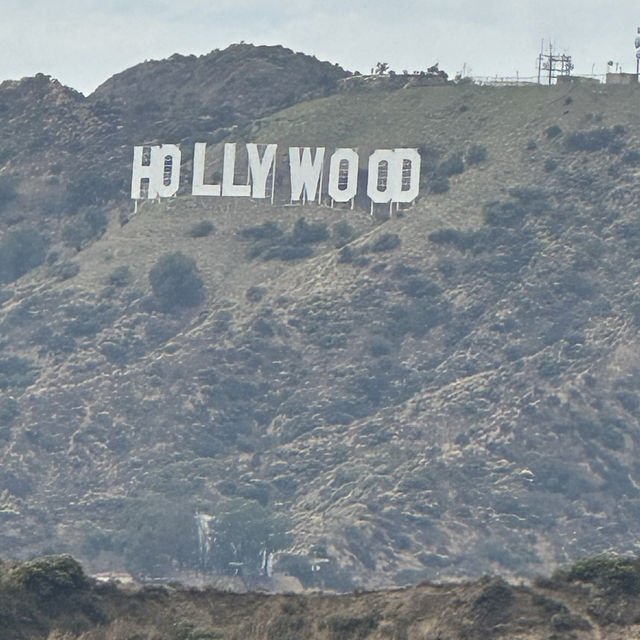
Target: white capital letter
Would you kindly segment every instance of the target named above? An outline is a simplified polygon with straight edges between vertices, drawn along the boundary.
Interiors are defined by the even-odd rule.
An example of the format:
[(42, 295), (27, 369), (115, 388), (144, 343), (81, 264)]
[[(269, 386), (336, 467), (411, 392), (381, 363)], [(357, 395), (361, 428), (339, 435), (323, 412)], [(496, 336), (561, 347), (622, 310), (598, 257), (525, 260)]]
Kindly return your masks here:
[(397, 188), (395, 176), (397, 175), (396, 166), (396, 156), (394, 150), (375, 150), (371, 155), (369, 159), (368, 170), (367, 194), (374, 203), (386, 203), (392, 201), (395, 189)]
[(221, 196), (221, 189), (220, 185), (208, 184), (204, 183), (205, 162), (206, 152), (206, 143), (195, 143), (194, 147), (193, 170), (192, 195), (197, 196)]
[(302, 199), (303, 193), (303, 188), (307, 200), (314, 200), (317, 192), (320, 197), (322, 188), (321, 179), (324, 157), (325, 147), (320, 147), (316, 148), (315, 156), (312, 162), (311, 151), (309, 147), (304, 147), (301, 156), (299, 147), (290, 147), (289, 150), (291, 185), (291, 200), (296, 201)]
[(153, 172), (149, 187), (149, 197), (171, 197), (178, 191), (180, 178), (180, 173), (181, 153), (177, 145), (171, 144), (166, 144), (151, 148), (151, 164)]
[(412, 202), (417, 196), (419, 191), (420, 165), (421, 159), (417, 149), (403, 148), (392, 150), (375, 150), (369, 159), (367, 195), (376, 203), (399, 202)]
[(250, 185), (243, 185), (235, 184), (235, 169), (236, 143), (225, 143), (224, 147), (223, 166), (222, 191), (222, 196), (227, 196), (246, 197), (250, 196), (251, 190)]
[[(147, 198), (169, 197), (175, 194), (179, 187), (181, 154), (177, 145), (168, 144), (157, 146), (134, 146), (134, 157), (132, 171), (131, 199), (140, 199), (141, 181), (145, 179), (149, 180)], [(149, 164), (143, 164), (145, 148), (149, 149)]]
[[(328, 192), (329, 196), (336, 202), (347, 202), (353, 198), (357, 192), (359, 156), (355, 150), (346, 148), (337, 148), (331, 157), (330, 162)], [(346, 167), (342, 164), (346, 162)]]
[(135, 146), (132, 169), (131, 192), (131, 198), (138, 200), (141, 196), (141, 182), (144, 178), (149, 180), (149, 187), (147, 197), (150, 198), (151, 186), (153, 175), (153, 169), (151, 163), (147, 164), (143, 164), (144, 152), (145, 146)]
[(397, 157), (397, 168), (400, 174), (400, 187), (397, 193), (394, 193), (393, 202), (411, 202), (418, 196), (419, 190), (421, 158), (417, 149), (405, 148), (394, 149)]
[(277, 148), (277, 144), (269, 144), (266, 146), (262, 160), (260, 159), (257, 144), (248, 144), (246, 145), (249, 162), (252, 186), (252, 198), (266, 198), (266, 182), (273, 165)]

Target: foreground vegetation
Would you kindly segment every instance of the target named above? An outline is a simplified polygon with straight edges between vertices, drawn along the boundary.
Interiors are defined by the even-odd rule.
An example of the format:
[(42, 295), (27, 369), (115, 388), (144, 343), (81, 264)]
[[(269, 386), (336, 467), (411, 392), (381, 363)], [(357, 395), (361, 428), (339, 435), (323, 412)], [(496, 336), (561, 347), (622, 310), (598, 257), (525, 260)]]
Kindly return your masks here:
[(586, 559), (547, 578), (538, 578), (529, 586), (514, 586), (499, 578), (486, 577), (474, 582), (435, 585), (426, 584), (399, 590), (330, 595), (318, 593), (303, 595), (234, 594), (215, 590), (190, 588), (174, 585), (122, 587), (114, 583), (99, 583), (87, 577), (78, 563), (69, 556), (48, 556), (20, 564), (0, 564), (0, 626), (2, 640), (120, 640), (132, 638), (139, 640), (283, 640), (407, 638), (462, 640), (510, 639), (637, 638), (640, 619), (640, 560), (635, 557), (598, 556)]

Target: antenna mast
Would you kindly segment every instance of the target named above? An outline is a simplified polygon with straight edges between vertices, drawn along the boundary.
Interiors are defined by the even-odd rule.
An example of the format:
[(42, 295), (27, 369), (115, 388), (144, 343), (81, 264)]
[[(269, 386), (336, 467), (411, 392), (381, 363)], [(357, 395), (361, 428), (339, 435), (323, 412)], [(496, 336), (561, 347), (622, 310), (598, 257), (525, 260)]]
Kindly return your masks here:
[(538, 83), (540, 84), (543, 70), (548, 79), (548, 84), (551, 85), (553, 79), (562, 76), (569, 76), (574, 68), (571, 57), (564, 54), (554, 56), (552, 43), (549, 41), (548, 49), (548, 53), (544, 54), (544, 40), (538, 58)]

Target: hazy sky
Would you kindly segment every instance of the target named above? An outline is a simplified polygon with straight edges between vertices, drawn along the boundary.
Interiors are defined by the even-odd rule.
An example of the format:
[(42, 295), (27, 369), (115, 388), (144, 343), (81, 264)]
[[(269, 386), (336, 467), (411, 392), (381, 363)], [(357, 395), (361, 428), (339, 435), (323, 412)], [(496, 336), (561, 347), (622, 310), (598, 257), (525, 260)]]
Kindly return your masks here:
[(241, 40), (256, 44), (280, 44), (339, 64), (347, 69), (367, 72), (379, 61), (387, 61), (395, 71), (424, 69), (437, 61), (451, 76), (467, 65), (474, 76), (534, 76), (542, 39), (553, 42), (558, 51), (572, 55), (576, 73), (605, 73), (608, 59), (621, 64), (624, 71), (635, 71), (634, 39), (640, 22), (640, 5), (632, 0), (605, 3), (597, 0), (416, 0), (318, 0), (67, 0), (0, 0), (0, 80), (16, 79), (39, 72), (46, 73), (87, 94), (110, 76), (146, 59), (161, 59), (175, 53), (202, 54)]

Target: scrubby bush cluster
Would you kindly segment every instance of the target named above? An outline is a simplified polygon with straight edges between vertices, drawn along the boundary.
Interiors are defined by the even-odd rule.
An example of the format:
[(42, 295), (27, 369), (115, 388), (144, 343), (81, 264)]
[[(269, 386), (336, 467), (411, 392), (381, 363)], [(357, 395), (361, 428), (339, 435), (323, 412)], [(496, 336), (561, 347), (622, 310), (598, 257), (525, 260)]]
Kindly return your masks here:
[(569, 151), (587, 151), (592, 152), (605, 149), (617, 141), (617, 137), (623, 133), (624, 129), (621, 130), (616, 127), (609, 128), (601, 127), (601, 128), (582, 131), (575, 131), (567, 134), (564, 140), (565, 147)]
[(100, 171), (96, 170), (85, 169), (74, 176), (67, 188), (65, 199), (65, 209), (73, 214), (83, 207), (92, 206), (102, 206), (119, 195), (124, 187), (124, 182), (121, 177), (116, 178), (105, 175)]
[(107, 281), (108, 283), (117, 287), (124, 287), (128, 285), (132, 282), (133, 275), (130, 269), (127, 265), (122, 265), (115, 268), (109, 275)]
[(193, 238), (200, 238), (208, 236), (215, 231), (215, 226), (211, 221), (207, 220), (202, 220), (194, 225), (188, 230), (187, 235)]
[(198, 272), (195, 261), (181, 252), (165, 253), (150, 270), (149, 275), (153, 296), (160, 309), (167, 311), (176, 311), (200, 304), (204, 297), (203, 282)]
[(82, 219), (69, 222), (64, 228), (62, 234), (63, 241), (68, 245), (80, 251), (89, 240), (100, 235), (105, 232), (108, 222), (106, 215), (102, 209), (96, 207), (92, 207), (86, 210)]
[(263, 224), (243, 229), (240, 233), (241, 238), (250, 242), (247, 252), (249, 258), (260, 258), (264, 260), (270, 260), (277, 259), (287, 261), (311, 257), (314, 253), (311, 245), (324, 242), (330, 239), (330, 234), (327, 224), (323, 222), (309, 222), (302, 216), (295, 223), (290, 232), (285, 232), (276, 222), (268, 221)]
[(552, 139), (557, 137), (561, 135), (562, 134), (562, 130), (560, 126), (556, 124), (550, 126), (545, 129), (545, 134), (547, 138)]
[(586, 558), (577, 562), (568, 569), (557, 572), (555, 575), (571, 582), (577, 581), (594, 583), (609, 590), (620, 591), (632, 594), (640, 594), (640, 561), (637, 557), (605, 555), (607, 554)]
[(46, 255), (48, 243), (43, 235), (34, 230), (23, 229), (7, 233), (0, 242), (0, 282), (12, 282), (44, 262)]
[(443, 152), (434, 145), (422, 144), (419, 149), (422, 161), (421, 166), (421, 181), (423, 189), (434, 194), (446, 193), (451, 187), (450, 178), (464, 172), (466, 168), (483, 163), (487, 160), (488, 154), (487, 147), (479, 143), (474, 143), (465, 152), (459, 151), (453, 151), (443, 158)]
[(48, 597), (54, 595), (61, 596), (82, 588), (88, 584), (81, 566), (70, 555), (61, 555), (59, 556), (48, 556), (20, 564), (8, 572), (6, 576), (6, 583), (12, 587), (24, 588), (42, 597)]
[(487, 158), (488, 154), (487, 149), (484, 145), (478, 144), (473, 144), (469, 149), (466, 154), (465, 159), (466, 163), (471, 166), (477, 164), (484, 162)]

